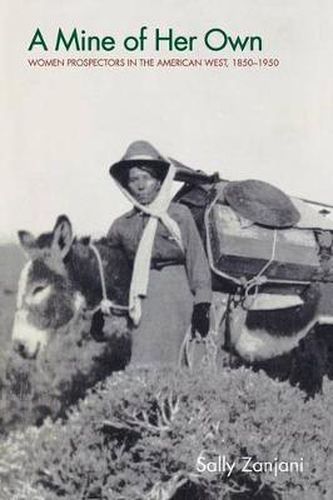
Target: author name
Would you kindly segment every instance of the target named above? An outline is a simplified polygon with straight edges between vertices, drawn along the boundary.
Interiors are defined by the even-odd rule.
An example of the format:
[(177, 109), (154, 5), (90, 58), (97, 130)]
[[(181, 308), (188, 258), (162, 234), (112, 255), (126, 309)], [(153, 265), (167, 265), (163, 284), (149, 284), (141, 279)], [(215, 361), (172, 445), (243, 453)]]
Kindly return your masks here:
[(224, 455), (216, 455), (213, 460), (204, 456), (202, 453), (197, 459), (196, 464), (196, 471), (202, 473), (226, 473), (229, 478), (234, 472), (255, 473), (267, 473), (271, 474), (275, 477), (277, 477), (279, 473), (304, 473), (304, 462), (302, 457), (295, 461), (285, 461), (275, 457), (273, 461), (258, 461), (255, 457), (247, 456), (243, 456), (236, 460), (230, 460)]

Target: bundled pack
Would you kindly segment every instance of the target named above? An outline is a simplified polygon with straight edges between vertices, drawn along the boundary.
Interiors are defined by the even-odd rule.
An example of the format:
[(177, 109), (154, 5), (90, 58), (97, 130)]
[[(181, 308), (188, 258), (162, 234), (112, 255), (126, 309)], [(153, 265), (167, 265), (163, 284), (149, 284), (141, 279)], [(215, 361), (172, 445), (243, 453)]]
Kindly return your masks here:
[(289, 288), (289, 286), (303, 286), (316, 281), (333, 282), (332, 244), (333, 240), (333, 220), (309, 204), (296, 198), (289, 197), (280, 190), (264, 182), (255, 180), (236, 182), (219, 181), (214, 183), (187, 185), (176, 196), (177, 201), (185, 204), (191, 209), (205, 243), (210, 264), (215, 280), (215, 288), (224, 287), (228, 285), (244, 285), (252, 280), (256, 280), (268, 289)]

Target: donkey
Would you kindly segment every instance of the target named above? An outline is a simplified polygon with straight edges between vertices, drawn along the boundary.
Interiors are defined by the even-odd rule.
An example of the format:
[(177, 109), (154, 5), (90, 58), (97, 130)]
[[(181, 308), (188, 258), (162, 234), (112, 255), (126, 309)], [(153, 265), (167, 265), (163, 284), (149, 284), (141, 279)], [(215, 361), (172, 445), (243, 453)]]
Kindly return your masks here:
[[(71, 222), (63, 215), (58, 217), (52, 232), (42, 234), (36, 238), (26, 231), (19, 231), (18, 236), (28, 260), (21, 272), (18, 285), (17, 304), (12, 333), (13, 348), (8, 358), (5, 383), (0, 390), (2, 399), (7, 408), (0, 417), (0, 433), (28, 424), (39, 425), (48, 414), (51, 418), (65, 417), (69, 406), (85, 396), (86, 391), (115, 371), (124, 369), (129, 361), (131, 353), (131, 341), (127, 317), (121, 315), (121, 309), (113, 308), (104, 325), (104, 317), (100, 308), (102, 298), (106, 296), (114, 305), (126, 308), (131, 272), (130, 266), (117, 249), (111, 248), (105, 238), (91, 245), (88, 237), (78, 240), (73, 237)], [(102, 294), (102, 282), (105, 287)]]
[(332, 362), (333, 346), (333, 337), (332, 333), (333, 317), (330, 312), (333, 308), (333, 287), (331, 283), (312, 283), (298, 296), (283, 296), (260, 293), (256, 295), (245, 296), (240, 290), (227, 290), (222, 292), (214, 287), (213, 293), (212, 322), (211, 332), (214, 343), (215, 358), (219, 367), (226, 366), (237, 368), (244, 366), (255, 371), (264, 370), (269, 377), (283, 381), (287, 380), (293, 385), (298, 385), (306, 394), (305, 398), (312, 397), (322, 390), (323, 378), (326, 374), (331, 380), (333, 376)]
[[(102, 286), (97, 257), (89, 245), (89, 239), (76, 240), (73, 236), (71, 223), (66, 215), (59, 216), (51, 233), (45, 233), (35, 238), (27, 231), (18, 231), (19, 240), (28, 258), (19, 278), (17, 301), (17, 308), (14, 320), (12, 339), (15, 351), (28, 358), (35, 358), (39, 352), (45, 349), (55, 335), (76, 322), (79, 315), (86, 310), (92, 310), (97, 307), (102, 298), (101, 292)], [(110, 248), (105, 238), (95, 244), (100, 254), (104, 271), (107, 296), (122, 307), (126, 305), (131, 273), (128, 263), (117, 249)], [(101, 313), (96, 313), (92, 319), (92, 333), (99, 334), (96, 327), (102, 327)]]

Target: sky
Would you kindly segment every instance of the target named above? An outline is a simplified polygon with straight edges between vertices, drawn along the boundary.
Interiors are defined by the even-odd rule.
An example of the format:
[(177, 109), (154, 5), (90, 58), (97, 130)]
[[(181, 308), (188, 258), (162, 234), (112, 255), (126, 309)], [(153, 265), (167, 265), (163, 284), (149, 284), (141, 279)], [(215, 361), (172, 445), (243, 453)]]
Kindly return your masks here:
[[(71, 219), (75, 234), (104, 235), (114, 219), (130, 207), (108, 174), (109, 166), (120, 159), (131, 142), (140, 139), (148, 140), (165, 156), (173, 157), (187, 165), (231, 180), (258, 179), (271, 183), (289, 194), (332, 204), (333, 103), (332, 68), (333, 36), (333, 4), (328, 0), (292, 0), (285, 2), (278, 0), (210, 0), (165, 1), (61, 0), (1, 0), (1, 109), (0, 123), (2, 140), (0, 198), (0, 241), (15, 241), (17, 229), (25, 229), (37, 234), (52, 228), (58, 215), (64, 213)], [(228, 58), (229, 67), (164, 68), (144, 67), (77, 68), (73, 67), (29, 67), (28, 58), (68, 58), (76, 57), (139, 58), (190, 58), (195, 59)], [(38, 47), (29, 52), (28, 47), (37, 28), (41, 30), (51, 47), (59, 26), (68, 34), (75, 27), (92, 35), (113, 36), (118, 44), (113, 52), (83, 53), (43, 51)], [(263, 52), (210, 51), (203, 43), (203, 35), (211, 28), (220, 28), (232, 36), (259, 35), (263, 41)], [(193, 52), (156, 51), (152, 43), (155, 27), (165, 31), (171, 27), (176, 35), (199, 36)], [(143, 52), (127, 52), (120, 43), (129, 34), (138, 34), (141, 26), (147, 26), (148, 42)], [(278, 58), (280, 66), (272, 68), (233, 67), (233, 58)]]

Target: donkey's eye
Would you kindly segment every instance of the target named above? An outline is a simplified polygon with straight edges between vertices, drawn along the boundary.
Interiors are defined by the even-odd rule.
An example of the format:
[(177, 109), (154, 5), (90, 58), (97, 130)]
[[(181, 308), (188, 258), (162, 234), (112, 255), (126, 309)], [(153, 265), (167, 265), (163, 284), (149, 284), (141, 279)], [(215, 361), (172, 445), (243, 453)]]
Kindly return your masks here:
[(25, 303), (32, 305), (37, 305), (43, 303), (50, 295), (52, 291), (52, 286), (49, 284), (44, 284), (40, 283), (42, 284), (37, 284), (31, 287), (30, 291), (27, 295), (25, 299)]
[(37, 286), (33, 289), (32, 294), (33, 295), (35, 296), (36, 295), (44, 290), (45, 290), (46, 286), (44, 285), (40, 285), (38, 286)]

